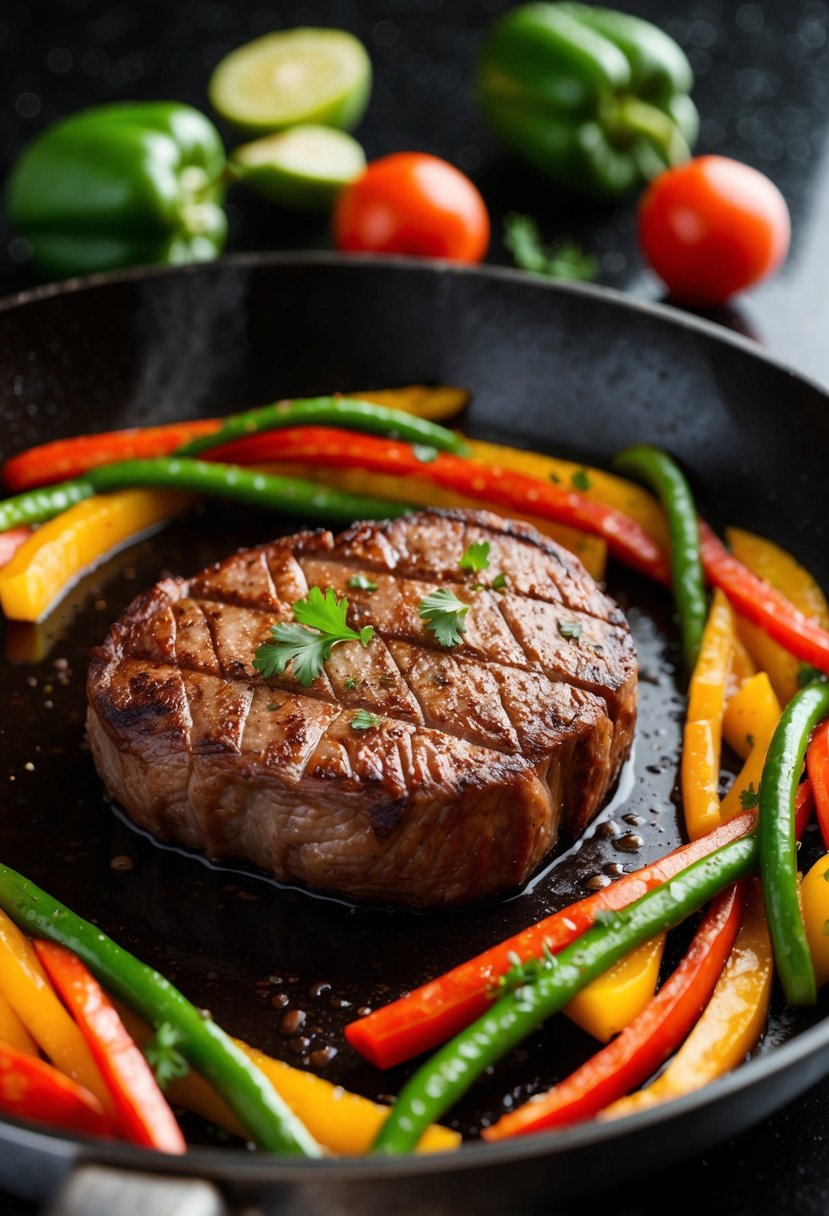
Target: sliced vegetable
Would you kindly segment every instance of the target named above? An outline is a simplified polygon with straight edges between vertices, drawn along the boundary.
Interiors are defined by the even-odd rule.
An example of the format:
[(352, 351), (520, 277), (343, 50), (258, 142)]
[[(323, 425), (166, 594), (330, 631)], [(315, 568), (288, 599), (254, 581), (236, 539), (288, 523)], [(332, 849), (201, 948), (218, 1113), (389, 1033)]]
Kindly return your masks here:
[(493, 1126), (483, 1129), (483, 1139), (493, 1141), (570, 1125), (592, 1117), (651, 1076), (687, 1036), (712, 994), (737, 936), (745, 903), (742, 883), (721, 893), (712, 903), (679, 966), (642, 1011), (610, 1044), (545, 1094), (535, 1095), (531, 1100), (502, 1116)]
[(365, 171), (366, 159), (360, 144), (345, 132), (321, 125), (303, 124), (266, 136), (234, 149), (229, 159), (229, 169), (233, 177), (275, 203), (293, 210), (327, 211), (341, 190)]
[(747, 760), (721, 804), (720, 813), (722, 819), (727, 820), (740, 812), (746, 800), (751, 800), (759, 790), (768, 749), (781, 716), (781, 708), (765, 672), (761, 672), (747, 682), (725, 710), (724, 729), (728, 738), (731, 731), (737, 743), (742, 739), (748, 746)]
[(638, 871), (622, 876), (614, 884), (540, 921), (398, 999), (347, 1026), (346, 1035), (352, 1046), (378, 1067), (386, 1068), (419, 1054), (448, 1039), (485, 1012), (494, 999), (493, 991), (500, 977), (508, 972), (516, 957), (523, 963), (540, 957), (546, 949), (556, 955), (592, 927), (602, 915), (619, 911), (680, 873), (684, 869), (754, 829), (755, 815), (745, 812), (736, 819)]
[(711, 998), (698, 1022), (667, 1067), (654, 1082), (639, 1091), (612, 1104), (600, 1113), (600, 1119), (618, 1118), (695, 1091), (740, 1065), (757, 1044), (766, 1023), (773, 978), (773, 956), (763, 905), (762, 890), (758, 883), (752, 882), (743, 920), (731, 953)]
[(33, 529), (25, 526), (0, 533), (0, 571), (7, 566), (18, 550), (30, 537)]
[(774, 640), (780, 643), (802, 662), (810, 664), (822, 672), (829, 672), (829, 632), (803, 613), (789, 600), (769, 583), (758, 577), (727, 551), (708, 525), (700, 521), (700, 545), (704, 570), (710, 582), (724, 591), (735, 610), (751, 622), (758, 625)]
[(191, 496), (171, 490), (128, 490), (105, 496), (96, 496), (78, 504), (36, 530), (19, 549), (12, 560), (0, 572), (0, 604), (6, 617), (13, 620), (34, 621), (40, 620), (78, 578), (87, 573), (119, 547), (186, 510), (192, 503)]
[[(813, 576), (786, 551), (769, 540), (742, 529), (730, 528), (726, 530), (726, 539), (733, 556), (755, 574), (783, 594), (794, 606), (824, 629), (829, 629), (829, 603)], [(768, 635), (763, 628), (739, 616), (737, 624), (738, 632), (760, 669), (767, 671), (781, 704), (786, 705), (799, 689), (799, 661), (790, 652)]]
[(721, 592), (715, 592), (690, 685), (681, 764), (682, 803), (687, 833), (693, 840), (714, 828), (720, 820), (719, 786), (722, 725), (726, 686), (731, 668), (735, 632), (734, 615), (726, 598)]
[[(169, 981), (125, 951), (93, 925), (80, 918), (36, 886), (8, 867), (0, 865), (0, 906), (30, 933), (63, 945), (83, 960), (106, 990), (129, 1004), (139, 1015), (156, 1027), (165, 1022), (179, 1032), (179, 1049), (186, 1059), (217, 1089), (259, 1146), (273, 1152), (318, 1157), (320, 1148), (268, 1082), (214, 1022), (192, 1005)], [(74, 1027), (84, 1050), (88, 1051), (79, 1031)]]
[(120, 1128), (131, 1142), (169, 1153), (186, 1152), (186, 1143), (178, 1125), (154, 1078), (147, 1062), (127, 1032), (115, 1009), (93, 976), (76, 956), (55, 943), (39, 941), (35, 945), (38, 957), (67, 1007), (74, 1016), (109, 1087)]
[(607, 1042), (632, 1022), (644, 1009), (653, 996), (657, 985), (664, 946), (665, 936), (661, 935), (639, 947), (582, 990), (563, 1010), (567, 1016), (594, 1037), (603, 1042)]
[(359, 468), (372, 472), (419, 477), (484, 502), (549, 519), (602, 536), (612, 554), (634, 568), (664, 582), (668, 576), (664, 554), (640, 525), (620, 512), (572, 490), (536, 480), (497, 466), (488, 466), (442, 451), (429, 461), (419, 460), (416, 449), (408, 444), (321, 427), (303, 427), (272, 434), (255, 435), (210, 451), (209, 459), (228, 460), (241, 464), (262, 464), (272, 460), (312, 462), (336, 467)]
[(425, 153), (397, 152), (371, 162), (365, 173), (341, 192), (334, 205), (333, 220), (334, 239), (337, 248), (350, 252), (394, 253), (443, 258), (464, 262), (480, 262), (486, 254), (490, 236), (490, 221), (486, 205), (479, 191), (468, 177), (446, 161)]
[(112, 1135), (112, 1126), (100, 1103), (94, 1095), (67, 1076), (39, 1058), (0, 1041), (0, 1111), (15, 1118), (30, 1120), (66, 1129), (71, 1132), (107, 1137)]
[(728, 702), (736, 694), (745, 682), (757, 673), (757, 669), (748, 651), (742, 642), (738, 633), (736, 637), (731, 672), (727, 687), (727, 698)]
[(614, 461), (614, 469), (643, 481), (656, 493), (666, 514), (670, 541), (670, 555), (674, 596), (679, 616), (684, 655), (689, 672), (693, 672), (697, 662), (707, 615), (707, 606), (701, 562), (695, 503), (687, 481), (676, 463), (664, 452), (646, 445), (639, 445), (620, 453)]
[(32, 1038), (6, 998), (0, 989), (0, 1043), (6, 1044), (15, 1050), (34, 1055), (38, 1054), (37, 1046)]
[(816, 981), (819, 986), (823, 986), (829, 979), (829, 853), (814, 863), (802, 881), (800, 888), (800, 896), (804, 925)]
[(468, 1090), (474, 1080), (553, 1014), (557, 1012), (584, 987), (631, 950), (683, 920), (726, 887), (743, 877), (757, 864), (758, 844), (753, 836), (734, 841), (684, 870), (681, 875), (643, 896), (639, 901), (596, 925), (558, 955), (538, 964), (538, 978), (500, 997), (495, 1006), (434, 1055), (404, 1085), (374, 1147), (375, 1152), (395, 1154), (412, 1150), (427, 1124), (436, 1120)]
[(774, 948), (775, 962), (787, 1000), (791, 1005), (812, 1004), (816, 1001), (815, 977), (798, 900), (797, 858), (794, 821), (797, 790), (809, 737), (815, 726), (829, 714), (829, 682), (816, 680), (800, 691), (784, 710), (770, 745), (760, 787), (759, 810), (759, 838), (761, 870), (768, 922)]
[(807, 767), (817, 811), (817, 818), (824, 844), (829, 848), (829, 721), (825, 721), (818, 726), (813, 735), (807, 750)]

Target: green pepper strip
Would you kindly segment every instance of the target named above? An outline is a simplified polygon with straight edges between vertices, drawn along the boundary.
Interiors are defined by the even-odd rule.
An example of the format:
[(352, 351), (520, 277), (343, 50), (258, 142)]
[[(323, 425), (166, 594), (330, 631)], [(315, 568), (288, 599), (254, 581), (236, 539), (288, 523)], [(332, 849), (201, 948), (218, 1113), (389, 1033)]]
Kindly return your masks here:
[(397, 1154), (413, 1150), (429, 1123), (441, 1117), (464, 1094), (485, 1069), (500, 1059), (549, 1017), (562, 1009), (576, 994), (632, 950), (689, 916), (718, 892), (752, 870), (757, 865), (758, 845), (753, 836), (732, 842), (689, 867), (624, 910), (607, 915), (581, 938), (539, 967), (538, 977), (501, 997), (492, 1008), (428, 1060), (403, 1087), (372, 1148), (375, 1153)]
[(696, 509), (690, 487), (678, 466), (668, 455), (658, 449), (645, 445), (639, 445), (627, 449), (618, 455), (613, 463), (614, 468), (623, 474), (645, 482), (657, 495), (666, 513), (671, 547), (671, 559), (674, 596), (679, 617), (685, 661), (689, 671), (693, 672), (698, 658), (708, 611), (701, 557)]
[(816, 679), (800, 691), (785, 708), (769, 746), (760, 784), (759, 823), (760, 864), (767, 917), (773, 945), (776, 965), (788, 1002), (793, 1005), (815, 1004), (817, 997), (815, 974), (799, 904), (794, 819), (795, 800), (809, 738), (816, 725), (829, 714), (829, 683)]
[(0, 502), (0, 533), (23, 524), (45, 521), (95, 494), (135, 487), (170, 487), (234, 500), (294, 515), (309, 514), (321, 520), (349, 523), (360, 518), (385, 518), (405, 514), (411, 509), (405, 504), (356, 495), (301, 480), (261, 473), (231, 465), (174, 457), (124, 461), (96, 468), (76, 479), (24, 493)]
[(196, 1008), (164, 977), (123, 949), (93, 925), (81, 918), (9, 867), (0, 864), (0, 906), (24, 931), (60, 943), (84, 960), (105, 988), (120, 998), (156, 1028), (166, 1022), (178, 1032), (178, 1048), (195, 1070), (213, 1085), (248, 1130), (258, 1146), (269, 1151), (309, 1157), (321, 1157), (321, 1149), (266, 1078), (215, 1023)]
[(176, 455), (192, 456), (217, 447), (244, 436), (273, 430), (306, 425), (331, 425), (345, 429), (398, 438), (405, 441), (459, 454), (465, 454), (469, 451), (463, 438), (446, 428), (408, 413), (357, 399), (332, 396), (281, 401), (226, 417), (218, 431), (191, 440), (177, 450)]

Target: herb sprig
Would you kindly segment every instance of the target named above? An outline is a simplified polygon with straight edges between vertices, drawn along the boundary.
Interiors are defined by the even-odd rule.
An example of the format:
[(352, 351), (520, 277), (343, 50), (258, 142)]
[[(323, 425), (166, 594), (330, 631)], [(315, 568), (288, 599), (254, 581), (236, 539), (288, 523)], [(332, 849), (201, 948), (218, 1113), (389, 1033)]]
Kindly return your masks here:
[(458, 562), (458, 568), (477, 572), (488, 569), (489, 563), (490, 541), (475, 541), (468, 546)]
[(504, 218), (503, 239), (517, 266), (530, 272), (552, 278), (574, 281), (588, 281), (594, 279), (597, 269), (597, 263), (595, 258), (587, 254), (572, 240), (564, 239), (554, 246), (545, 244), (540, 235), (537, 223), (531, 216), (511, 212)]
[(458, 599), (450, 589), (438, 589), (427, 596), (418, 605), (419, 616), (426, 622), (426, 628), (432, 632), (441, 647), (450, 648), (460, 644), (466, 631), (464, 618), (469, 611), (470, 605)]
[(348, 600), (344, 597), (338, 600), (334, 591), (330, 587), (324, 594), (317, 586), (311, 588), (306, 599), (295, 602), (292, 607), (296, 621), (291, 623), (281, 622), (271, 627), (273, 641), (260, 644), (256, 651), (252, 666), (266, 679), (282, 675), (290, 664), (294, 677), (305, 687), (309, 687), (322, 672), (324, 663), (330, 656), (333, 646), (341, 642), (358, 641), (365, 647), (374, 635), (374, 626), (364, 626), (358, 633), (347, 625)]
[(162, 1022), (158, 1027), (154, 1036), (144, 1047), (143, 1054), (152, 1070), (158, 1085), (163, 1091), (174, 1080), (185, 1076), (189, 1070), (189, 1064), (177, 1048), (183, 1037), (180, 1031), (167, 1022)]

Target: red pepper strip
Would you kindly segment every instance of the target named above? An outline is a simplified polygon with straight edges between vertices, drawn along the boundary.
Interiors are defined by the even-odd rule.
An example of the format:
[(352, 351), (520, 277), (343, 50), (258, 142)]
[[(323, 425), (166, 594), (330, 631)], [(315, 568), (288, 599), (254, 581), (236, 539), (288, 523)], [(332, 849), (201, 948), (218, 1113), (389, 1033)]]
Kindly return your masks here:
[(76, 477), (96, 467), (133, 458), (146, 458), (168, 455), (187, 442), (219, 430), (221, 419), (201, 419), (143, 428), (133, 428), (56, 440), (31, 448), (7, 460), (2, 469), (3, 483), (14, 493)]
[(824, 844), (829, 850), (829, 718), (816, 728), (809, 745), (806, 759), (807, 769), (817, 811), (817, 818)]
[(801, 612), (783, 595), (768, 583), (754, 574), (731, 554), (707, 524), (701, 520), (699, 526), (702, 562), (706, 576), (713, 585), (722, 589), (737, 611), (752, 623), (759, 626), (775, 641), (779, 643), (797, 658), (825, 673), (829, 673), (829, 632)]
[(99, 1102), (90, 1092), (43, 1060), (0, 1043), (0, 1112), (17, 1118), (27, 1119), (98, 1136), (112, 1136), (112, 1127)]
[(467, 496), (561, 523), (604, 538), (611, 553), (625, 564), (663, 583), (670, 583), (670, 567), (664, 552), (640, 524), (616, 509), (568, 489), (495, 465), (484, 465), (450, 453), (430, 451), (428, 459), (418, 458), (416, 445), (325, 427), (300, 427), (248, 436), (204, 453), (206, 459), (247, 465), (275, 461), (301, 461), (336, 467), (360, 468), (370, 472), (419, 477)]
[(670, 879), (693, 863), (753, 830), (756, 820), (752, 812), (745, 812), (647, 867), (622, 877), (609, 887), (575, 903), (533, 925), (369, 1015), (348, 1025), (345, 1032), (350, 1044), (377, 1067), (388, 1068), (428, 1050), (455, 1036), (490, 1007), (497, 979), (510, 968), (516, 955), (522, 962), (542, 956), (545, 947), (556, 954), (591, 928), (600, 912), (620, 910)]
[(0, 533), (0, 568), (7, 565), (19, 548), (32, 535), (32, 527), (23, 526)]
[[(800, 841), (815, 809), (815, 800), (812, 782), (807, 778), (798, 785), (795, 801), (795, 840)], [(824, 841), (828, 842), (825, 833), (821, 823), (821, 831), (824, 836)]]
[(732, 948), (741, 922), (745, 900), (745, 883), (739, 883), (718, 895), (709, 907), (681, 963), (640, 1014), (612, 1042), (552, 1089), (510, 1112), (482, 1132), (484, 1140), (493, 1141), (570, 1125), (590, 1118), (646, 1081), (685, 1039), (709, 1001)]
[(82, 961), (67, 949), (53, 942), (35, 940), (35, 949), (52, 982), (79, 1026), (112, 1095), (120, 1129), (130, 1142), (170, 1153), (185, 1153), (186, 1142), (145, 1058), (128, 1033), (112, 1003)]

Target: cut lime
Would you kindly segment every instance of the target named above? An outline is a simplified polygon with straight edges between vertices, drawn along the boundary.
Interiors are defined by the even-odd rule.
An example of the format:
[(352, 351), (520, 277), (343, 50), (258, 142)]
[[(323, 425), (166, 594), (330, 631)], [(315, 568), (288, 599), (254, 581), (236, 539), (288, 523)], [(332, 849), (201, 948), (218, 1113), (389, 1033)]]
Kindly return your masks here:
[(245, 182), (259, 193), (285, 207), (300, 210), (327, 210), (341, 189), (363, 173), (367, 164), (361, 145), (347, 133), (324, 126), (300, 125), (241, 146), (230, 155), (230, 167), (234, 178)]
[(372, 76), (370, 59), (362, 43), (347, 31), (332, 29), (300, 28), (266, 35), (237, 49), (218, 64), (209, 83), (209, 97), (216, 111), (229, 122), (248, 132), (271, 132), (302, 123), (313, 123), (344, 129), (352, 128), (361, 118), (369, 99)]

